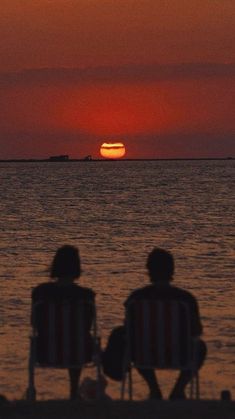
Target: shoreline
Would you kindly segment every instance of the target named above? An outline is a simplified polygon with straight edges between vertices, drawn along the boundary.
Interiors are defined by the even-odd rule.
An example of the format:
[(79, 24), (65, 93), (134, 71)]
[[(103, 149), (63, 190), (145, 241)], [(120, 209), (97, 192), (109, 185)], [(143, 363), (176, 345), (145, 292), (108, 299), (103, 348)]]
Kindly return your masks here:
[(178, 419), (234, 419), (235, 415), (235, 401), (205, 400), (167, 401), (109, 401), (97, 401), (87, 402), (60, 400), (53, 400), (33, 402), (19, 401), (9, 401), (1, 402), (0, 407), (0, 415), (1, 419), (21, 419), (24, 417), (36, 419), (78, 419), (111, 419)]

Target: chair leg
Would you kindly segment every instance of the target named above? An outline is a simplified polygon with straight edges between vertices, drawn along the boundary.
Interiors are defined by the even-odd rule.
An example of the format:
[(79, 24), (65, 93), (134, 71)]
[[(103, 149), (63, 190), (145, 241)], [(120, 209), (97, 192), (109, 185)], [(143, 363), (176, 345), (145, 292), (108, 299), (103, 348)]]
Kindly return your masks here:
[(190, 382), (190, 399), (193, 399), (193, 392), (194, 394), (193, 390), (194, 384), (194, 379), (192, 375)]
[(132, 380), (132, 371), (131, 366), (128, 372), (128, 376), (129, 392), (129, 399), (132, 400), (133, 398), (133, 387), (132, 383), (133, 385)]
[(193, 398), (200, 399), (200, 388), (199, 379), (199, 375), (198, 370), (194, 375), (193, 373), (191, 378), (190, 385), (190, 399), (195, 399)]
[(196, 385), (196, 399), (200, 399), (200, 385), (199, 378), (199, 374), (198, 370), (195, 377)]
[(96, 399), (99, 400), (101, 399), (101, 371), (100, 364), (98, 364), (97, 367), (97, 384)]
[(126, 376), (126, 372), (124, 372), (121, 385), (121, 400), (124, 400), (125, 396), (125, 392)]
[(28, 376), (28, 387), (26, 391), (26, 397), (28, 401), (35, 401), (36, 399), (36, 392), (34, 380), (34, 355), (35, 343), (34, 338), (31, 338), (30, 345), (30, 351), (29, 360), (28, 371), (29, 375)]
[(29, 386), (26, 391), (26, 400), (29, 401), (33, 402), (36, 401), (36, 391), (35, 387), (32, 386), (32, 387)]
[(121, 400), (124, 400), (125, 396), (125, 389), (127, 374), (128, 376), (128, 392), (129, 400), (132, 400), (133, 393), (132, 388), (132, 377), (131, 366), (124, 374), (121, 385)]
[(125, 390), (127, 375), (128, 373), (128, 378), (129, 380), (130, 365), (130, 363), (128, 353), (129, 353), (127, 348), (125, 348), (125, 354), (123, 360), (122, 370), (123, 374), (122, 375), (121, 392), (121, 400), (124, 400), (125, 396)]
[(98, 337), (96, 338), (95, 347), (95, 355), (94, 359), (96, 367), (96, 372), (97, 386), (96, 399), (101, 399), (101, 368), (100, 347), (100, 337)]

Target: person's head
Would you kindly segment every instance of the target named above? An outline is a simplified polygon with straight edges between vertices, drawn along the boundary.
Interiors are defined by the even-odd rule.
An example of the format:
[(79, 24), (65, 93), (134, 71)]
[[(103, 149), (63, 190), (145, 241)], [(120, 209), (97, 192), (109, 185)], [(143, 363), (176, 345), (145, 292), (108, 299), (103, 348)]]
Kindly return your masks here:
[(163, 249), (159, 248), (154, 248), (151, 252), (148, 257), (146, 266), (148, 270), (150, 276), (151, 282), (156, 283), (160, 281), (170, 282), (173, 278), (174, 270), (174, 260), (173, 255), (169, 252)]
[(64, 245), (58, 249), (53, 259), (50, 271), (50, 278), (68, 278), (72, 279), (79, 278), (81, 273), (80, 259), (78, 250), (76, 247), (69, 245)]

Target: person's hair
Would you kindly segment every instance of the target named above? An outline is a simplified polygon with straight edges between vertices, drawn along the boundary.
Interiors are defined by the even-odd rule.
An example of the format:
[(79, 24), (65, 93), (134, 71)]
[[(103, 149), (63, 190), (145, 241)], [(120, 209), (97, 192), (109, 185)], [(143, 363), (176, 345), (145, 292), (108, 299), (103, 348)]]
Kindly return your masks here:
[(159, 280), (169, 281), (173, 279), (172, 278), (174, 273), (174, 260), (173, 255), (169, 252), (163, 249), (159, 248), (154, 248), (150, 253), (148, 257), (146, 266), (149, 272), (150, 277), (152, 282), (156, 282)]
[(53, 278), (67, 277), (76, 278), (80, 277), (81, 271), (79, 252), (75, 246), (68, 245), (64, 245), (58, 249), (55, 255), (51, 265), (50, 272), (50, 277)]

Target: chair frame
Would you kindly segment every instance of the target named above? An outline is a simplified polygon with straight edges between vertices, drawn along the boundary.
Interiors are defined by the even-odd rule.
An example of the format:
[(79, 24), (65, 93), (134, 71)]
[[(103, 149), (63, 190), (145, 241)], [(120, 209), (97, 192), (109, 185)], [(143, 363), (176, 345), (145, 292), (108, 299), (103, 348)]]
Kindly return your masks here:
[[(37, 345), (38, 333), (35, 321), (36, 317), (36, 312), (41, 305), (55, 305), (55, 302), (51, 301), (41, 301), (37, 302), (32, 305), (32, 314), (31, 318), (32, 328), (32, 332), (30, 338), (29, 358), (28, 363), (28, 387), (26, 391), (26, 396), (27, 400), (32, 401), (36, 401), (35, 373), (35, 368), (67, 369), (73, 369), (87, 367), (96, 367), (97, 389), (97, 399), (100, 398), (100, 380), (101, 376), (100, 355), (100, 338), (97, 334), (96, 308), (94, 303), (90, 301), (82, 300), (76, 302), (76, 309), (78, 310), (86, 305), (91, 307), (92, 313), (92, 326), (90, 332), (92, 337), (93, 343), (93, 350), (92, 361), (88, 362), (69, 363), (65, 362), (61, 366), (61, 364), (56, 365), (48, 363), (42, 364), (37, 360)], [(67, 300), (60, 302), (61, 306), (75, 304), (74, 302), (66, 301)]]
[[(199, 377), (199, 373), (196, 367), (196, 343), (198, 340), (198, 338), (191, 335), (190, 314), (189, 305), (184, 301), (180, 301), (168, 300), (164, 301), (151, 299), (153, 300), (136, 300), (128, 304), (126, 308), (125, 320), (126, 328), (126, 347), (123, 366), (123, 379), (121, 385), (121, 398), (123, 401), (125, 397), (125, 393), (126, 379), (128, 375), (128, 391), (129, 399), (132, 400), (133, 398), (133, 391), (132, 368), (151, 369), (155, 369), (186, 370), (190, 370), (192, 374), (190, 384), (190, 398), (200, 399)], [(155, 304), (160, 306), (169, 303), (172, 304), (183, 305), (188, 313), (187, 317), (188, 337), (191, 341), (189, 346), (190, 350), (190, 353), (188, 353), (188, 360), (191, 359), (184, 365), (178, 365), (175, 367), (168, 367), (163, 364), (158, 366), (152, 365), (139, 364), (131, 359), (132, 348), (131, 335), (132, 325), (131, 327), (130, 310), (133, 304), (140, 304), (148, 306), (150, 304)], [(157, 339), (154, 341), (157, 342)]]

